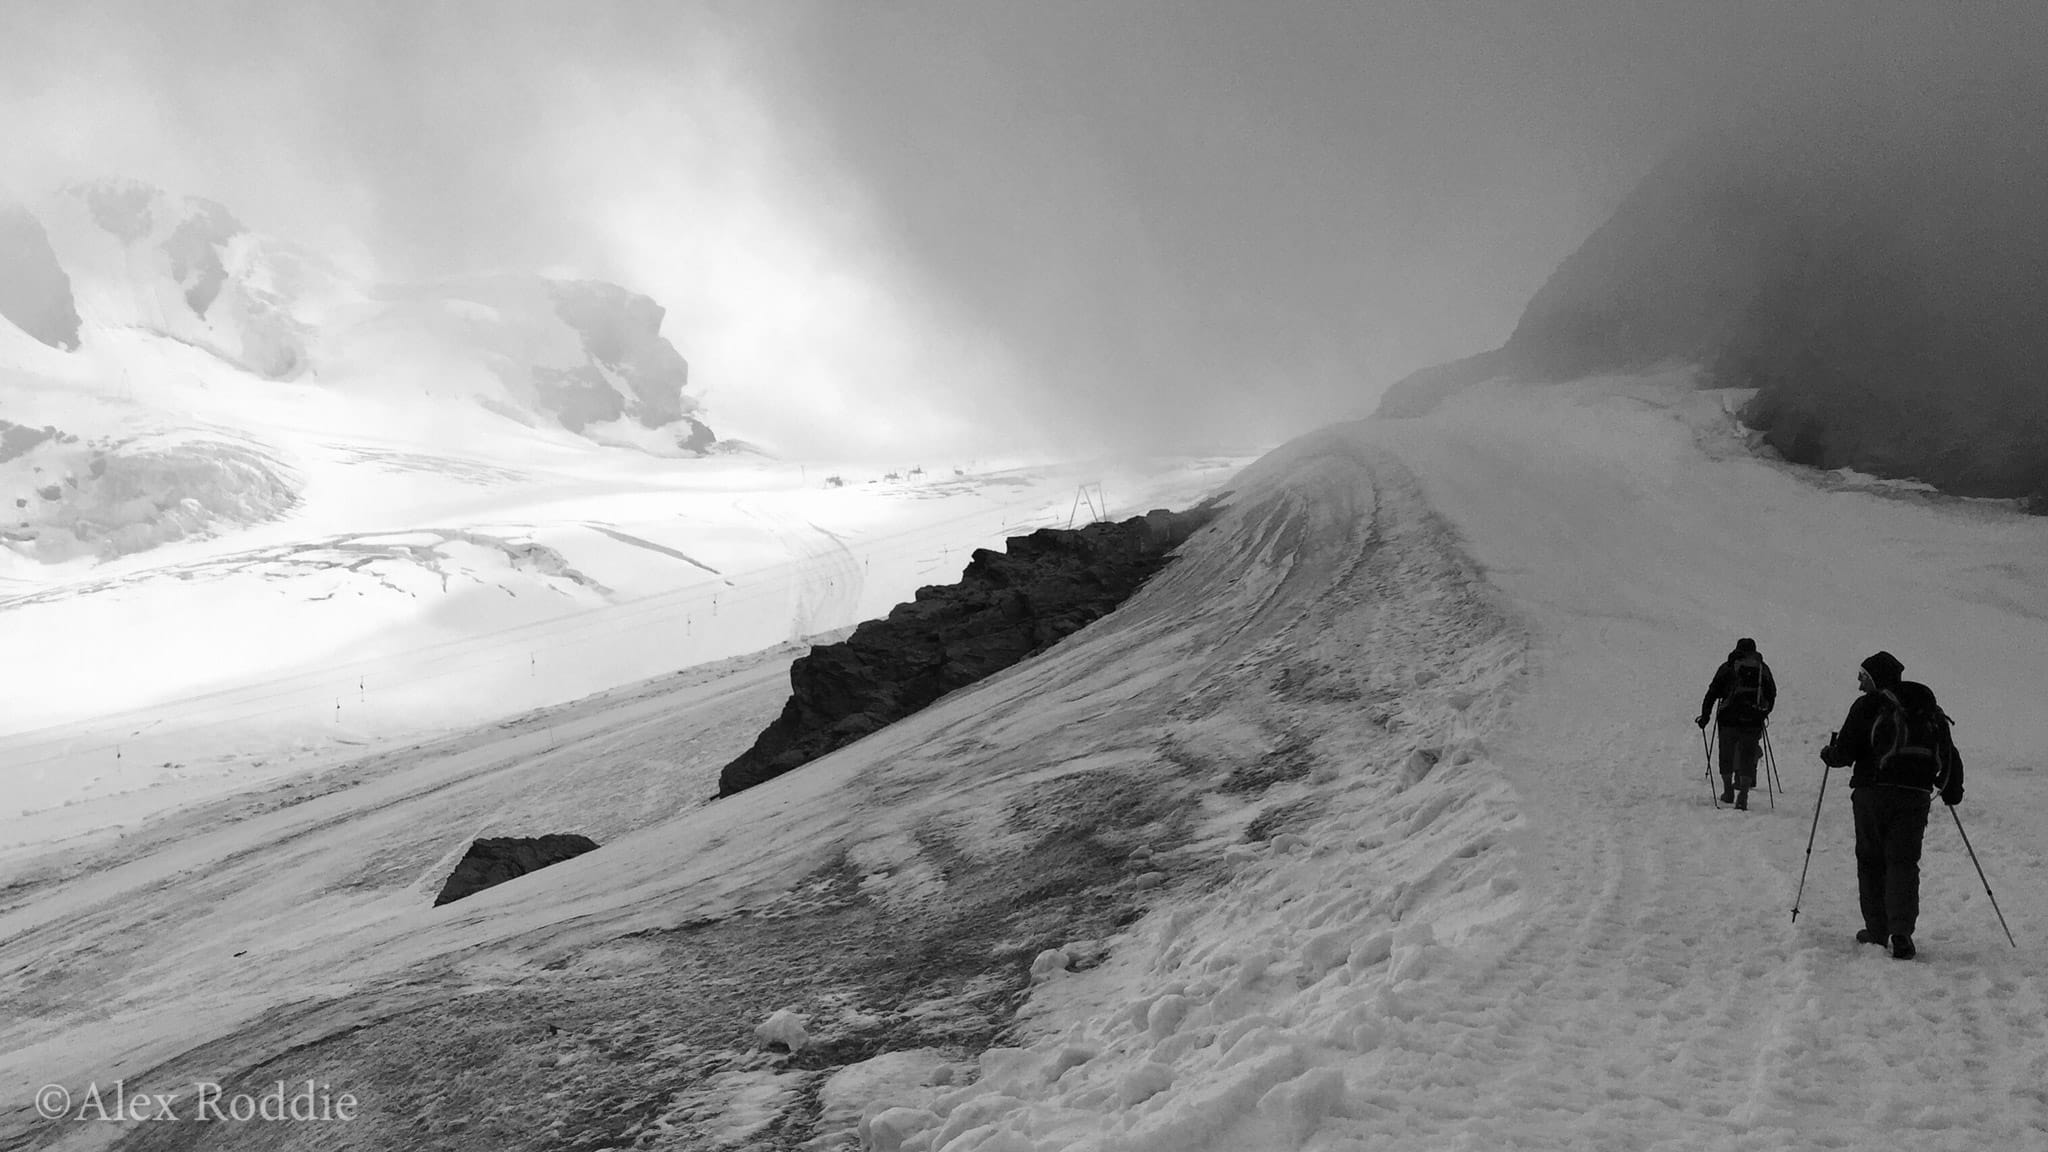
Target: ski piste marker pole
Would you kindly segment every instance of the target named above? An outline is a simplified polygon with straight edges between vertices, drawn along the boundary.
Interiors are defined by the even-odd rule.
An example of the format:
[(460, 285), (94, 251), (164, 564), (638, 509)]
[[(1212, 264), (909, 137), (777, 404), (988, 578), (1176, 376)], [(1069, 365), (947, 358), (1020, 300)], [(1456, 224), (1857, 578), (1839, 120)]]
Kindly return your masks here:
[[(1810, 865), (1812, 848), (1817, 831), (1818, 818), (1831, 765), (1827, 764), (1824, 758), (1824, 773), (1820, 788), (1817, 794), (1813, 820), (1798, 889), (1795, 895), (1795, 903), (1791, 913), (1791, 919), (1795, 925), (1800, 909), (1799, 905), (1803, 895), (1803, 887)], [(1838, 734), (1830, 732), (1829, 748), (1833, 746)]]
[(1948, 805), (1949, 809), (1968, 852), (1984, 886), (1987, 895), (2011, 945), (2016, 949), (2017, 945), (2004, 918), (1976, 856), (1953, 805)]

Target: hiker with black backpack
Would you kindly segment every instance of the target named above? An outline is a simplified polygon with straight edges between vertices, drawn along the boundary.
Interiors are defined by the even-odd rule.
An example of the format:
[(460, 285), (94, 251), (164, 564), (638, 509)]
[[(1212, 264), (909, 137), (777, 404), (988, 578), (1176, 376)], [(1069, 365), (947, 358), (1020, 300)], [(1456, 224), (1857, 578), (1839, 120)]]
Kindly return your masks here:
[(1719, 770), (1724, 786), (1719, 801), (1733, 804), (1737, 810), (1747, 810), (1747, 792), (1756, 786), (1756, 776), (1767, 719), (1775, 704), (1776, 690), (1773, 674), (1760, 655), (1752, 638), (1741, 638), (1714, 675), (1704, 697), (1696, 725), (1704, 731), (1711, 714), (1716, 722), (1719, 745)]
[(1903, 680), (1903, 663), (1883, 650), (1863, 660), (1859, 674), (1860, 694), (1820, 758), (1831, 767), (1854, 765), (1851, 781), (1860, 905), (1865, 927), (1855, 936), (1860, 943), (1888, 944), (1893, 958), (1910, 960), (1917, 952), (1912, 937), (1917, 924), (1920, 856), (1933, 792), (1953, 808), (1963, 797), (1963, 764), (1953, 744), (1949, 720), (1926, 685)]

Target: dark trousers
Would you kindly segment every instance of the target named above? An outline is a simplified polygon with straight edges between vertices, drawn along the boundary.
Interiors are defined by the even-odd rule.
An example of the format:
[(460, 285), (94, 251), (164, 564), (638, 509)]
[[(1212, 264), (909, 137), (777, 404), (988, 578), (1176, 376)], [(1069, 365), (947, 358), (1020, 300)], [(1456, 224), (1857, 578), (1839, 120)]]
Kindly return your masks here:
[(1762, 728), (1737, 727), (1726, 725), (1717, 725), (1719, 771), (1730, 788), (1746, 790), (1756, 787), (1757, 768), (1761, 755)]
[(1866, 785), (1852, 790), (1860, 903), (1865, 925), (1873, 934), (1911, 936), (1917, 922), (1920, 856), (1930, 809), (1930, 794), (1916, 789)]

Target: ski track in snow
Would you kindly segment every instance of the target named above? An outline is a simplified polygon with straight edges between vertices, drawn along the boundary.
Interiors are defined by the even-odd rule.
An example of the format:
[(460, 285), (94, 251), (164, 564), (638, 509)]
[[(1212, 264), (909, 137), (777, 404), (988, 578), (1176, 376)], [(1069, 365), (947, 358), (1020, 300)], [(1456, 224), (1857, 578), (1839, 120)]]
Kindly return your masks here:
[(839, 626), (845, 621), (855, 619), (866, 579), (862, 561), (839, 536), (793, 514), (743, 498), (734, 504), (749, 519), (769, 527), (790, 555), (793, 565), (789, 640), (797, 640)]
[[(384, 772), (286, 809), (135, 847), (127, 865), (45, 879), (0, 914), (0, 993), (40, 1013), (0, 1031), (0, 1126), (38, 1143), (111, 1138), (24, 1122), (23, 1085), (94, 1071), (122, 1052), (160, 1078), (191, 1075), (177, 1051), (289, 1073), (294, 1051), (360, 1027), (451, 959), (479, 985), (541, 983), (542, 962), (584, 953), (622, 982), (668, 930), (747, 908), (798, 909), (820, 853), (856, 860), (877, 906), (912, 909), (946, 885), (947, 861), (1003, 860), (1011, 800), (1120, 773), (1193, 796), (1195, 835), (1159, 856), (1150, 907), (1092, 965), (1049, 963), (1004, 1047), (848, 1068), (823, 1081), (815, 1147), (932, 1152), (1178, 1152), (1283, 1149), (2048, 1149), (2048, 833), (2034, 760), (2048, 737), (2032, 708), (2048, 626), (2000, 604), (2024, 603), (2040, 522), (1962, 506), (1842, 492), (1738, 451), (1720, 400), (1662, 380), (1474, 391), (1428, 419), (1340, 426), (1296, 441), (1239, 474), (1225, 512), (1123, 608), (1051, 649), (790, 776), (662, 823), (634, 792), (666, 767), (647, 753), (673, 703), (657, 691), (579, 713), (571, 765), (546, 759), (536, 721), (498, 741), (456, 737), (436, 769)], [(1917, 963), (1858, 944), (1846, 777), (1830, 778), (1796, 925), (1790, 917), (1820, 776), (1812, 751), (1852, 698), (1854, 662), (1880, 646), (1898, 652), (1958, 716), (1972, 776), (1962, 814), (2021, 948), (2008, 947), (1942, 806), (1928, 826)], [(1693, 713), (1704, 680), (1736, 635), (1755, 635), (1782, 688), (1771, 741), (1787, 792), (1741, 813), (1712, 808)], [(569, 814), (642, 831), (442, 915), (416, 909), (442, 871), (430, 856), (483, 831), (533, 830)], [(765, 1065), (654, 1103), (635, 1147), (758, 1147), (795, 1081)], [(257, 952), (229, 997), (204, 965), (240, 932)], [(247, 1026), (264, 1009), (313, 994), (334, 998), (287, 1033)], [(786, 524), (817, 563), (803, 596), (848, 576), (832, 545)], [(337, 860), (362, 861), (365, 839), (391, 874), (336, 888)], [(720, 720), (692, 772), (709, 772), (746, 733)], [(933, 1059), (975, 1062), (972, 1083), (927, 1083)], [(708, 725), (720, 702), (707, 687), (690, 698)], [(764, 722), (775, 700), (736, 681)], [(330, 1128), (316, 1137), (342, 1147), (372, 1137)], [(123, 989), (119, 1002), (90, 1004), (94, 986)]]

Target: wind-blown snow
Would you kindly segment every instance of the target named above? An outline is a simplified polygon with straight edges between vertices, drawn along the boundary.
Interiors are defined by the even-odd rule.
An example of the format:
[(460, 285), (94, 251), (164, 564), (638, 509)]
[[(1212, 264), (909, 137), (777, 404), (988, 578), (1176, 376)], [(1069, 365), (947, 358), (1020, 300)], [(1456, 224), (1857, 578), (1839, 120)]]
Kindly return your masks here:
[[(103, 858), (39, 862), (0, 919), (0, 994), (29, 1010), (0, 1030), (0, 1125), (72, 1142), (26, 1112), (34, 1086), (132, 1075), (169, 1087), (234, 1054), (234, 1038), (265, 1010), (308, 997), (336, 999), (303, 1026), (338, 1033), (406, 1001), (408, 972), (442, 957), (478, 987), (521, 981), (609, 941), (614, 964), (630, 964), (632, 935), (770, 905), (832, 852), (860, 861), (878, 901), (916, 902), (929, 883), (910, 830), (940, 825), (970, 855), (1000, 852), (999, 809), (1032, 789), (1120, 773), (1166, 791), (1216, 779), (1182, 859), (1221, 862), (1220, 885), (1155, 885), (1147, 915), (1110, 939), (1072, 942), (1043, 964), (1014, 1043), (948, 1062), (911, 1054), (840, 1071), (821, 1094), (823, 1135), (922, 1152), (1058, 1150), (1569, 1148), (2048, 1148), (2048, 826), (2038, 691), (2048, 639), (2048, 528), (2001, 505), (1835, 490), (1796, 469), (1747, 456), (1718, 396), (1663, 379), (1474, 389), (1425, 419), (1340, 426), (1285, 446), (1231, 481), (1231, 507), (1125, 607), (1046, 653), (795, 773), (672, 819), (633, 811), (635, 785), (717, 767), (675, 752), (644, 763), (655, 739), (728, 739), (776, 705), (776, 658), (741, 663), (729, 677), (618, 693), (545, 722), (455, 737), (397, 767), (368, 765), (287, 807), (196, 815)], [(1846, 781), (1829, 780), (1796, 925), (1790, 916), (1822, 773), (1813, 753), (1853, 697), (1857, 661), (1888, 648), (1955, 714), (1971, 777), (1962, 816), (2020, 947), (2009, 947), (1946, 812), (1929, 825), (1917, 962), (1859, 946)], [(1736, 635), (1756, 637), (1781, 686), (1771, 739), (1788, 793), (1742, 814), (1709, 806), (1694, 713), (1706, 678)], [(437, 913), (425, 905), (439, 862), (475, 835), (544, 825), (570, 811), (623, 829), (601, 849)], [(650, 1147), (722, 1132), (741, 1148), (795, 1084), (764, 1073), (732, 1080), (725, 1113), (707, 1096), (663, 1108)]]

